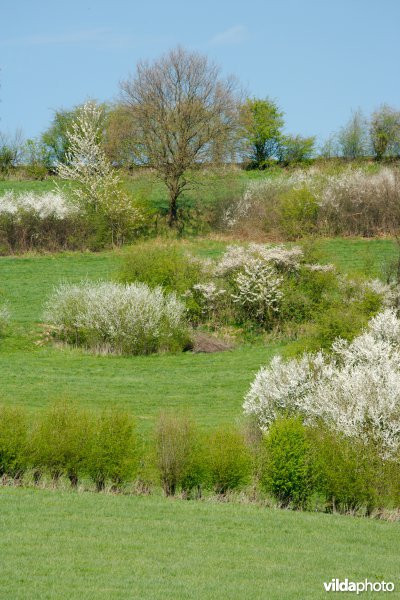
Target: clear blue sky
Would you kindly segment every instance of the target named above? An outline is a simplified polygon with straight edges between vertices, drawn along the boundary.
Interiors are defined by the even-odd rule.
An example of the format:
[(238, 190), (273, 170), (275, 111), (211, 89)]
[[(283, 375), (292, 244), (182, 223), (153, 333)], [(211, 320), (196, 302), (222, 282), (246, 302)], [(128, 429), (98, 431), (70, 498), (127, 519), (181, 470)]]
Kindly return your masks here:
[(275, 98), (285, 113), (288, 132), (315, 135), (322, 140), (346, 122), (352, 109), (360, 108), (367, 114), (383, 102), (400, 108), (400, 0), (231, 0), (199, 0), (195, 2), (176, 0), (70, 0), (66, 2), (21, 0), (2, 3), (0, 14), (0, 129), (11, 133), (19, 126), (27, 138), (38, 135), (50, 124), (54, 109), (71, 107), (90, 97), (101, 101), (117, 99), (119, 82), (134, 72), (137, 59), (151, 59), (179, 44), (206, 54), (220, 65), (225, 74), (235, 73), (251, 96)]

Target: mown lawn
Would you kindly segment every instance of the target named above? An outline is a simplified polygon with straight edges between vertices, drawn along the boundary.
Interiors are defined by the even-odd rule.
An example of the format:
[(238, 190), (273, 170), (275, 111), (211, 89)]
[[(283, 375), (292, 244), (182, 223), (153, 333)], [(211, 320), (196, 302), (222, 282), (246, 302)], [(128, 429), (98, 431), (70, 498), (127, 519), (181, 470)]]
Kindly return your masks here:
[[(107, 599), (227, 599), (309, 600), (325, 598), (323, 582), (336, 578), (361, 581), (365, 579), (393, 581), (398, 589), (390, 597), (399, 597), (400, 524), (362, 519), (274, 510), (248, 505), (169, 500), (160, 497), (110, 496), (99, 494), (22, 489), (2, 488), (0, 492), (0, 597), (8, 600)], [(369, 598), (374, 594), (364, 593), (362, 597)]]

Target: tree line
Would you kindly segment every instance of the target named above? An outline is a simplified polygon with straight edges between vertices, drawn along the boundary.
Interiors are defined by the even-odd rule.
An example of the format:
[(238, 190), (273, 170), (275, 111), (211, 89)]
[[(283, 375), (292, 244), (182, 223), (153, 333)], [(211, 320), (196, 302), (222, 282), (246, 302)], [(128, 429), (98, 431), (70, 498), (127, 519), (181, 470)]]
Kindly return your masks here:
[[(246, 98), (236, 78), (222, 76), (219, 67), (203, 55), (177, 47), (152, 62), (142, 61), (137, 64), (135, 74), (121, 83), (119, 100), (112, 104), (100, 104), (101, 122), (98, 142), (112, 165), (129, 169), (140, 166), (152, 167), (168, 189), (170, 208), (169, 218), (171, 226), (177, 219), (178, 199), (185, 190), (192, 185), (192, 174), (195, 169), (209, 165), (238, 164), (249, 169), (266, 169), (275, 164), (286, 166), (306, 162), (317, 155), (316, 138), (284, 133), (284, 114), (276, 101), (270, 98)], [(38, 139), (23, 142), (19, 132), (12, 138), (0, 133), (0, 173), (6, 174), (21, 163), (25, 165), (30, 176), (37, 179), (44, 178), (48, 172), (70, 161), (70, 132), (79, 117), (82, 105), (66, 110), (57, 110), (49, 127)], [(386, 157), (400, 157), (400, 111), (384, 104), (374, 112), (368, 121), (358, 110), (340, 131), (329, 138), (319, 150), (319, 155), (326, 158), (339, 157), (354, 159), (371, 155), (379, 161)]]

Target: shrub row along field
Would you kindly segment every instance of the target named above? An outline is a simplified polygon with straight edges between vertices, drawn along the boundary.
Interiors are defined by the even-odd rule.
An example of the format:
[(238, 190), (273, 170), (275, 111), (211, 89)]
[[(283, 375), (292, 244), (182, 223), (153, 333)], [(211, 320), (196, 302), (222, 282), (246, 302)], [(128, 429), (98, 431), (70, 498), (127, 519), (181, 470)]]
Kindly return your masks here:
[(370, 515), (372, 511), (388, 514), (400, 504), (400, 466), (397, 456), (383, 457), (374, 439), (351, 438), (322, 425), (304, 426), (300, 417), (279, 417), (264, 436), (248, 426), (243, 430), (225, 426), (208, 433), (201, 432), (190, 418), (165, 413), (160, 416), (155, 429), (154, 438), (140, 441), (131, 417), (126, 413), (111, 411), (97, 415), (65, 405), (56, 405), (31, 422), (23, 409), (0, 408), (0, 475), (4, 482), (39, 483), (49, 477), (53, 486), (63, 477), (68, 479), (72, 487), (93, 485), (98, 492), (110, 485), (112, 490), (145, 490), (147, 494), (159, 484), (167, 497), (179, 492), (187, 498), (201, 498), (206, 489), (223, 496), (239, 491), (253, 500), (287, 507), (331, 511), (355, 511)]
[[(250, 239), (300, 239), (305, 236), (348, 235), (370, 236), (396, 233), (400, 223), (399, 205), (400, 181), (398, 165), (386, 166), (364, 164), (346, 165), (328, 163), (292, 171), (272, 170), (268, 172), (250, 173), (231, 168), (220, 171), (209, 169), (189, 175), (199, 184), (192, 190), (187, 190), (181, 200), (176, 225), (180, 234), (228, 233), (232, 236)], [(168, 200), (166, 191), (151, 171), (140, 171), (132, 176), (124, 178), (106, 167), (112, 190), (104, 189), (104, 182), (95, 182), (94, 200), (82, 195), (88, 184), (77, 181), (0, 182), (0, 252), (5, 255), (34, 249), (61, 250), (91, 249), (96, 251), (145, 237), (154, 237), (167, 231)], [(112, 207), (106, 199), (113, 196)]]

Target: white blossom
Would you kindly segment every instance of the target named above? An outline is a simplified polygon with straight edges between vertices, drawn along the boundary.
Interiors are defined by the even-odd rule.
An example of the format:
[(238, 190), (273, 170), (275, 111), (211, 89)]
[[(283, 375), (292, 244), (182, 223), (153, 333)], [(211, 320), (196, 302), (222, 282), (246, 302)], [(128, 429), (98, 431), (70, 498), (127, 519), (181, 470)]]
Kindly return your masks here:
[(236, 245), (231, 245), (227, 247), (226, 251), (218, 262), (215, 270), (216, 276), (225, 276), (242, 269), (250, 264), (262, 261), (283, 270), (294, 270), (298, 269), (303, 253), (302, 249), (298, 247), (287, 248), (282, 245), (258, 244), (252, 243), (247, 247)]
[(114, 222), (117, 229), (121, 227), (122, 220), (138, 227), (142, 219), (140, 211), (134, 206), (121, 186), (121, 179), (106, 156), (100, 142), (103, 115), (102, 108), (93, 102), (87, 102), (81, 109), (71, 127), (66, 134), (69, 144), (69, 150), (66, 156), (66, 164), (58, 163), (57, 170), (60, 178), (77, 182), (79, 185), (71, 187), (70, 193), (79, 207), (85, 209), (90, 208), (96, 211), (101, 210)]
[(77, 208), (70, 203), (65, 195), (59, 192), (49, 192), (45, 193), (25, 192), (18, 194), (10, 190), (4, 193), (0, 198), (0, 214), (7, 214), (11, 215), (18, 220), (24, 213), (29, 212), (35, 213), (41, 219), (52, 217), (59, 219), (63, 219), (77, 212)]
[(197, 292), (197, 296), (200, 296), (200, 301), (203, 306), (203, 312), (205, 313), (214, 310), (220, 298), (226, 295), (226, 289), (218, 288), (215, 283), (211, 281), (207, 283), (201, 284), (201, 283), (193, 285), (193, 290)]
[(366, 440), (373, 439), (380, 445), (384, 458), (394, 456), (400, 447), (400, 321), (393, 310), (385, 310), (370, 321), (368, 328), (351, 342), (336, 340), (332, 347), (332, 354), (303, 355), (302, 359), (285, 362), (280, 358), (273, 359), (270, 366), (259, 371), (246, 397), (243, 405), (245, 413), (255, 415), (261, 427), (266, 431), (279, 413), (300, 413), (308, 424), (318, 419), (322, 419), (333, 428), (349, 437), (356, 437)]
[(280, 289), (283, 278), (277, 275), (274, 268), (266, 263), (259, 259), (253, 259), (249, 264), (245, 265), (243, 271), (239, 272), (234, 279), (235, 285), (235, 291), (232, 295), (233, 301), (246, 309), (247, 313), (261, 322), (267, 320), (275, 313), (279, 311), (279, 303), (283, 295)]
[(165, 294), (160, 287), (151, 290), (144, 282), (127, 285), (104, 282), (84, 282), (80, 284), (64, 284), (55, 289), (54, 293), (47, 303), (44, 317), (54, 328), (57, 336), (70, 342), (97, 347), (109, 347), (111, 351), (137, 354), (153, 352), (159, 349), (167, 349), (174, 346), (175, 340), (183, 339), (187, 335), (185, 318), (186, 310), (175, 294)]

